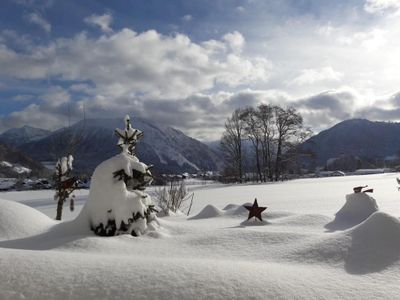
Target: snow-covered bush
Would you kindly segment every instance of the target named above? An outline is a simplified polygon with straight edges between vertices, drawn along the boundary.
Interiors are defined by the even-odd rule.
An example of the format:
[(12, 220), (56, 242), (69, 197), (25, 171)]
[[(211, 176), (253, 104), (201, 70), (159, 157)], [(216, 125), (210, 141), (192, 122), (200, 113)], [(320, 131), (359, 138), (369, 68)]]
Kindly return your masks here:
[(155, 228), (157, 224), (154, 207), (152, 204), (151, 197), (143, 191), (146, 185), (152, 181), (151, 167), (139, 161), (134, 152), (137, 141), (143, 136), (142, 132), (131, 127), (129, 116), (126, 116), (125, 120), (126, 126), (124, 130), (116, 129), (115, 133), (119, 137), (118, 146), (122, 149), (121, 153), (103, 162), (96, 168), (92, 177), (88, 201), (83, 209), (82, 213), (88, 218), (91, 228), (97, 235), (106, 236), (111, 236), (126, 233), (136, 236), (143, 234), (149, 227)]
[[(193, 193), (189, 193), (183, 180), (177, 181), (172, 181), (164, 187), (156, 189), (156, 194), (157, 204), (160, 209), (159, 215), (170, 215), (172, 211), (172, 213), (176, 213), (185, 209), (187, 210), (187, 214), (189, 214), (191, 207), (194, 195)], [(188, 203), (190, 199), (190, 203)]]

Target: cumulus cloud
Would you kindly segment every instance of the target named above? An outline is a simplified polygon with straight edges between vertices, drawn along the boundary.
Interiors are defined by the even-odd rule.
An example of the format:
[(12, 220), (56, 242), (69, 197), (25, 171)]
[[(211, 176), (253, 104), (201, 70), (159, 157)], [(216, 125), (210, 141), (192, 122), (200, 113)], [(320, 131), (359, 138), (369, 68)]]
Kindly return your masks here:
[(320, 93), (295, 101), (294, 105), (304, 117), (306, 123), (317, 131), (324, 129), (340, 121), (351, 118), (356, 114), (356, 108), (355, 104), (358, 96), (350, 91), (328, 91), (326, 92)]
[[(119, 32), (95, 39), (88, 38), (84, 33), (80, 34), (70, 39), (59, 39), (46, 47), (38, 47), (26, 54), (17, 53), (3, 45), (0, 49), (0, 62), (2, 66), (0, 75), (24, 79), (43, 79), (49, 76), (58, 76), (63, 80), (86, 81), (92, 81), (96, 88), (96, 92), (105, 96), (116, 98), (128, 95), (144, 95), (148, 97), (157, 97), (172, 98), (185, 97), (191, 94), (212, 88), (216, 84), (224, 84), (230, 86), (235, 86), (256, 81), (267, 81), (269, 74), (270, 62), (263, 58), (254, 57), (246, 57), (230, 50), (224, 51), (227, 46), (213, 52), (203, 45), (192, 42), (187, 36), (180, 34), (173, 36), (164, 36), (153, 30), (137, 33), (129, 29), (124, 29)], [(243, 44), (243, 40), (238, 32), (224, 37), (219, 43), (227, 44), (235, 50)]]
[(325, 67), (318, 69), (303, 69), (297, 77), (293, 79), (292, 83), (299, 85), (310, 84), (312, 84), (319, 81), (338, 81), (343, 77), (343, 73), (335, 71), (332, 67), (328, 66), (329, 67)]
[(37, 25), (42, 28), (45, 32), (50, 33), (52, 28), (50, 23), (41, 16), (41, 14), (34, 12), (32, 13), (30, 13), (25, 16), (26, 20), (31, 23)]
[(365, 11), (369, 13), (376, 14), (380, 14), (386, 12), (395, 12), (399, 10), (400, 8), (400, 2), (397, 0), (366, 0), (364, 7)]
[[(34, 47), (22, 53), (9, 48), (5, 45), (0, 45), (0, 77), (28, 80), (32, 79), (37, 80), (56, 77), (58, 81), (64, 82), (63, 87), (57, 86), (49, 87), (42, 95), (38, 95), (40, 102), (21, 111), (4, 118), (2, 124), (3, 128), (25, 122), (35, 126), (36, 116), (28, 123), (29, 114), (40, 111), (41, 120), (53, 126), (58, 118), (61, 124), (67, 110), (66, 105), (80, 117), (82, 112), (78, 109), (85, 100), (88, 115), (95, 117), (118, 115), (130, 110), (145, 117), (153, 115), (159, 120), (183, 128), (176, 120), (186, 120), (186, 127), (191, 129), (192, 124), (222, 123), (228, 112), (235, 106), (257, 103), (261, 97), (239, 93), (234, 97), (229, 93), (222, 97), (220, 92), (218, 100), (213, 91), (218, 85), (238, 89), (243, 85), (250, 85), (256, 82), (267, 82), (272, 64), (265, 58), (245, 56), (241, 51), (246, 41), (239, 32), (224, 35), (220, 40), (212, 40), (196, 43), (190, 40), (188, 36), (180, 34), (169, 36), (163, 35), (153, 30), (138, 33), (127, 28), (96, 38), (89, 38), (84, 32), (72, 38), (58, 39), (46, 46)], [(216, 111), (217, 117), (210, 117), (210, 111)], [(59, 114), (60, 118), (53, 117)]]
[(106, 14), (100, 15), (94, 14), (90, 16), (89, 16), (84, 19), (85, 23), (86, 23), (92, 26), (99, 27), (100, 27), (101, 30), (106, 33), (109, 33), (113, 31), (111, 27), (110, 26), (113, 20), (113, 18), (111, 14)]
[(238, 53), (242, 52), (243, 48), (245, 44), (245, 40), (243, 36), (240, 32), (234, 31), (235, 32), (225, 34), (222, 39), (225, 41), (233, 52)]

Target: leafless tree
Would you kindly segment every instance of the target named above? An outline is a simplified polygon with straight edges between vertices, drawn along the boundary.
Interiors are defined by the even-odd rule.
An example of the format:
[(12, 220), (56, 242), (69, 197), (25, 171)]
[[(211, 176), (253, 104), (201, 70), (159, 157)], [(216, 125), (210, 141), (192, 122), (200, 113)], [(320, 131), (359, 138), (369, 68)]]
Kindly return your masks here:
[(257, 177), (258, 181), (262, 181), (263, 177), (262, 177), (260, 157), (261, 148), (263, 135), (262, 134), (262, 124), (257, 111), (252, 107), (247, 107), (242, 111), (241, 117), (244, 123), (244, 131), (248, 138), (251, 142), (254, 150), (255, 156), (257, 173)]
[(234, 174), (233, 174), (240, 183), (243, 179), (243, 151), (242, 142), (245, 137), (244, 134), (244, 124), (242, 116), (244, 110), (240, 109), (236, 109), (228, 119), (225, 123), (225, 131), (223, 134), (221, 141), (221, 148), (224, 155), (227, 168), (232, 170)]
[(275, 125), (277, 136), (276, 144), (277, 150), (276, 150), (275, 173), (275, 181), (279, 180), (282, 173), (283, 153), (284, 147), (288, 145), (296, 139), (302, 134), (303, 130), (303, 120), (301, 115), (293, 108), (289, 108), (285, 109), (276, 105), (273, 109), (275, 121)]
[(273, 162), (274, 154), (273, 150), (274, 146), (275, 131), (274, 119), (273, 106), (266, 104), (262, 104), (257, 107), (257, 114), (261, 127), (261, 136), (262, 134), (261, 143), (263, 173), (264, 181), (266, 181), (268, 177), (272, 182), (273, 178)]

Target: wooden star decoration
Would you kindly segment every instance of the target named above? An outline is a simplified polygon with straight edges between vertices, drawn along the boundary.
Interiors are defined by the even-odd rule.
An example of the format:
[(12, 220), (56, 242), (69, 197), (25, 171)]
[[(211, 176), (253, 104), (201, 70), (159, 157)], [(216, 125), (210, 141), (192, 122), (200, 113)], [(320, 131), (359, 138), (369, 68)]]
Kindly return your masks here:
[(243, 206), (249, 211), (248, 220), (249, 220), (253, 217), (257, 218), (261, 221), (263, 221), (262, 218), (261, 214), (265, 209), (266, 211), (267, 207), (259, 207), (257, 201), (257, 199), (255, 199), (253, 205), (254, 206)]

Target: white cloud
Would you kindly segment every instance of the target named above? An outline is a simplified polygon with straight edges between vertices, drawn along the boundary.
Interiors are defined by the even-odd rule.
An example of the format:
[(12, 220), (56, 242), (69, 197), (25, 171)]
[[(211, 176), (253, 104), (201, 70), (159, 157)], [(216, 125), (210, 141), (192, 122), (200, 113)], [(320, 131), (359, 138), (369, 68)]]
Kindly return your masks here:
[(240, 33), (236, 32), (225, 35), (222, 41), (216, 42), (222, 46), (211, 51), (205, 44), (198, 44), (191, 41), (187, 36), (180, 34), (173, 36), (164, 36), (153, 30), (147, 31), (139, 34), (129, 29), (124, 29), (108, 36), (103, 36), (97, 39), (88, 38), (85, 34), (80, 34), (71, 39), (60, 39), (46, 47), (37, 47), (28, 54), (19, 54), (3, 45), (0, 49), (1, 75), (25, 79), (44, 79), (50, 76), (57, 76), (64, 80), (85, 81), (90, 81), (94, 83), (96, 93), (112, 98), (118, 98), (134, 95), (163, 98), (182, 98), (194, 93), (213, 88), (216, 83), (234, 86), (268, 80), (271, 63), (264, 58), (243, 56), (236, 50), (242, 47), (244, 40)]
[(193, 19), (192, 15), (188, 14), (182, 17), (182, 19), (183, 21), (188, 22), (192, 21)]
[(397, 12), (400, 8), (400, 1), (396, 0), (366, 0), (364, 7), (365, 11), (372, 14), (381, 14), (387, 12)]
[(245, 40), (243, 36), (240, 32), (234, 31), (235, 32), (225, 34), (222, 39), (226, 42), (233, 52), (239, 53), (242, 52), (243, 48), (245, 44)]
[[(244, 46), (244, 39), (240, 33), (236, 32), (226, 35), (219, 40), (212, 40), (196, 43), (184, 35), (165, 36), (153, 30), (138, 33), (126, 28), (97, 38), (89, 38), (84, 32), (72, 38), (57, 39), (47, 46), (35, 47), (24, 53), (19, 53), (0, 44), (0, 76), (11, 77), (18, 79), (44, 79), (56, 77), (60, 81), (65, 81), (67, 87), (54, 86), (48, 88), (46, 92), (38, 97), (41, 102), (3, 118), (2, 127), (25, 123), (38, 126), (36, 115), (29, 122), (29, 114), (34, 113), (39, 114), (42, 122), (54, 127), (58, 116), (59, 124), (65, 125), (65, 116), (67, 103), (77, 118), (81, 117), (77, 99), (71, 100), (71, 93), (84, 92), (80, 99), (86, 103), (88, 115), (92, 117), (107, 116), (118, 114), (133, 110), (141, 115), (151, 117), (155, 109), (166, 116), (158, 116), (160, 120), (169, 119), (173, 125), (180, 119), (186, 119), (186, 125), (197, 122), (195, 110), (201, 111), (198, 117), (214, 124), (224, 121), (211, 116), (209, 111), (205, 111), (205, 104), (214, 109), (213, 89), (220, 85), (236, 89), (257, 82), (267, 82), (272, 65), (267, 59), (259, 57), (248, 57), (239, 51)], [(224, 104), (216, 108), (225, 119), (229, 106), (225, 100), (221, 100)], [(188, 118), (178, 117), (179, 110), (182, 114), (187, 114)], [(202, 101), (204, 105), (198, 106), (195, 101)], [(194, 97), (202, 93), (209, 96), (201, 97)], [(70, 81), (75, 82), (68, 87)], [(181, 128), (183, 124), (175, 124)], [(236, 99), (251, 99), (245, 97)]]
[(52, 31), (51, 30), (52, 28), (50, 23), (46, 20), (38, 13), (34, 12), (36, 13), (31, 13), (26, 15), (25, 17), (27, 21), (33, 24), (35, 24), (42, 28), (42, 29), (48, 33)]
[(106, 33), (110, 33), (113, 31), (110, 26), (113, 20), (113, 18), (111, 14), (107, 14), (99, 15), (94, 14), (90, 16), (89, 16), (84, 19), (85, 23), (86, 23), (92, 26), (96, 26), (100, 27), (101, 30)]
[(324, 81), (338, 81), (343, 77), (343, 73), (335, 71), (332, 67), (328, 66), (329, 67), (325, 67), (318, 69), (305, 69), (301, 70), (300, 75), (293, 79), (292, 83), (295, 84), (299, 85), (310, 84), (314, 84), (315, 82)]
[(52, 86), (47, 89), (47, 90), (40, 98), (44, 100), (45, 104), (53, 107), (57, 107), (70, 101), (71, 98), (69, 93), (64, 89), (62, 87), (56, 86)]

